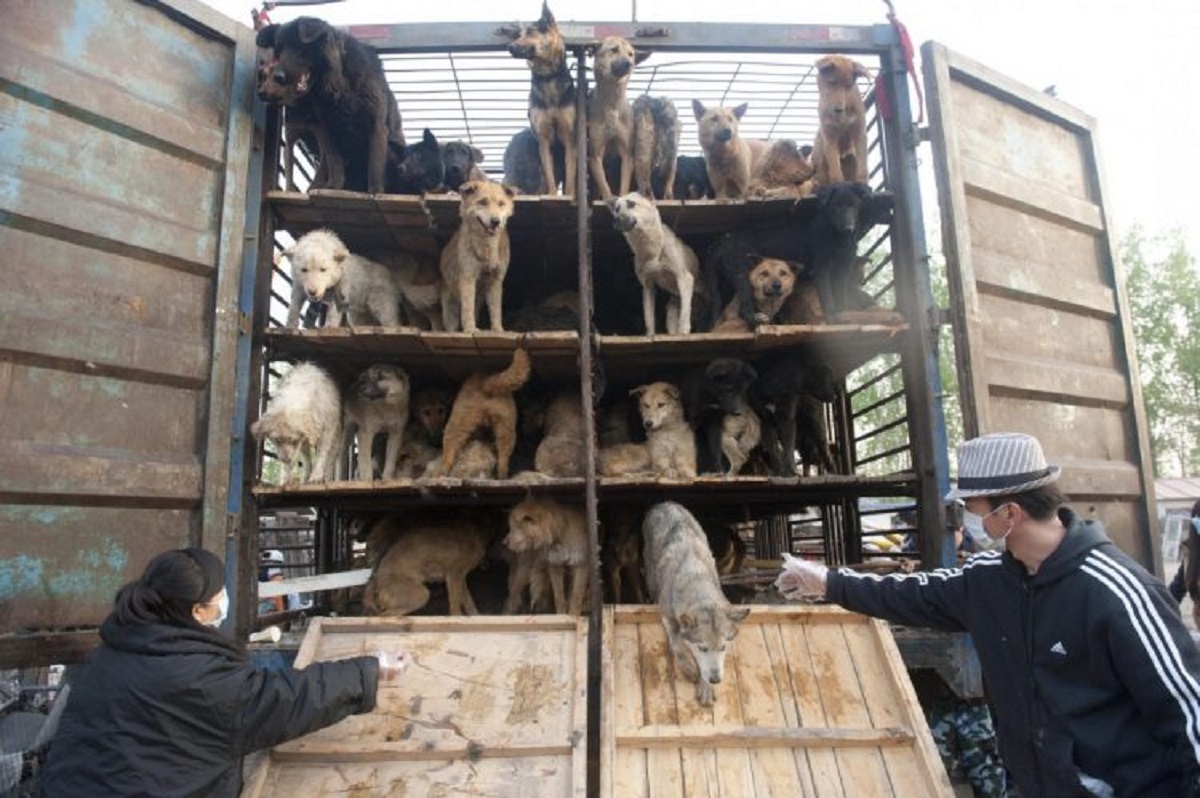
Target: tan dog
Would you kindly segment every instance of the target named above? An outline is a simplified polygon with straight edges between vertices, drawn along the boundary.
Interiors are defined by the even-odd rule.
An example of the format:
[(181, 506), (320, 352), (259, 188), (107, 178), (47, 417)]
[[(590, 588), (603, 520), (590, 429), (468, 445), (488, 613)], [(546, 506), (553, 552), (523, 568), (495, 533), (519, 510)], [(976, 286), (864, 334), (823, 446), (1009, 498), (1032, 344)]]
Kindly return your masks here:
[(485, 297), (492, 331), (502, 331), (502, 307), (503, 285), (510, 261), (510, 246), (507, 223), (514, 210), (515, 190), (497, 183), (472, 181), (460, 187), (461, 200), (460, 209), (461, 224), (441, 253), (440, 268), (442, 277), (441, 298), (444, 330), (451, 331), (477, 332), (476, 317)]
[(590, 173), (602, 198), (608, 201), (613, 195), (604, 170), (605, 157), (611, 152), (620, 159), (620, 178), (619, 193), (623, 195), (629, 193), (632, 182), (634, 165), (633, 152), (633, 110), (626, 96), (627, 86), (635, 65), (641, 63), (649, 56), (649, 52), (637, 52), (627, 40), (617, 36), (603, 38), (596, 49), (594, 59), (594, 86), (589, 93), (587, 115), (587, 135)]
[[(444, 476), (459, 479), (496, 479), (497, 457), (495, 448), (491, 442), (475, 439), (467, 442), (461, 449), (450, 469)], [(439, 478), (441, 466), (440, 457), (429, 462), (423, 475), (428, 478)]]
[(699, 126), (699, 140), (703, 153), (707, 174), (717, 199), (740, 199), (745, 197), (750, 184), (753, 169), (767, 147), (766, 142), (742, 139), (739, 134), (740, 121), (749, 107), (747, 103), (731, 108), (706, 108), (699, 100), (693, 100), (693, 111)]
[(685, 417), (680, 388), (664, 381), (636, 387), (629, 393), (638, 398), (639, 410), (647, 436), (646, 443), (626, 443), (604, 448), (599, 452), (599, 470), (602, 476), (624, 476), (639, 473), (646, 473), (673, 478), (695, 478), (697, 471), (697, 456), (694, 434)]
[(424, 477), (431, 463), (440, 460), (443, 432), (453, 398), (449, 391), (434, 386), (417, 391), (410, 402), (410, 420), (404, 439), (397, 468), (397, 476), (411, 479)]
[(609, 201), (616, 229), (622, 232), (633, 253), (635, 273), (643, 291), (643, 315), (647, 335), (655, 335), (655, 305), (656, 289), (667, 291), (671, 297), (668, 301), (666, 319), (667, 332), (673, 334), (687, 334), (691, 332), (693, 314), (702, 319), (706, 315), (698, 305), (697, 298), (707, 299), (700, 276), (699, 261), (694, 251), (679, 239), (673, 231), (663, 223), (654, 202), (635, 191)]
[(487, 532), (464, 515), (450, 520), (420, 524), (404, 530), (396, 518), (386, 518), (378, 522), (368, 536), (388, 537), (394, 541), (386, 550), (375, 567), (365, 589), (363, 603), (365, 613), (375, 615), (402, 616), (424, 607), (431, 597), (426, 582), (446, 582), (450, 615), (479, 614), (466, 582), (467, 574), (482, 562), (487, 548)]
[(495, 444), (497, 460), (497, 474), (500, 479), (508, 479), (510, 459), (516, 443), (517, 410), (513, 394), (525, 384), (531, 374), (531, 363), (526, 350), (515, 349), (510, 366), (497, 374), (489, 375), (478, 373), (470, 375), (460, 388), (453, 405), (443, 436), (442, 460), (435, 476), (447, 476), (457, 460), (460, 452), (475, 433), (484, 428), (490, 428)]
[(868, 178), (867, 163), (866, 110), (856, 82), (858, 78), (869, 78), (870, 74), (863, 65), (847, 57), (834, 55), (824, 57), (817, 61), (819, 99), (818, 108), (820, 126), (814, 146), (813, 159), (818, 184), (823, 186), (842, 181), (866, 182)]
[[(793, 292), (797, 278), (797, 265), (787, 261), (763, 258), (751, 269), (747, 276), (753, 294), (754, 324), (772, 324)], [(750, 332), (752, 328), (741, 316), (739, 310), (741, 303), (740, 298), (734, 298), (724, 311), (712, 332)]]
[(748, 461), (755, 448), (759, 446), (762, 435), (760, 419), (753, 409), (746, 407), (741, 414), (725, 414), (722, 420), (721, 431), (721, 450), (729, 465), (726, 476), (737, 476)]
[(344, 453), (348, 456), (351, 443), (357, 438), (357, 480), (370, 482), (373, 478), (372, 444), (376, 435), (386, 434), (386, 444), (381, 476), (385, 480), (395, 477), (409, 416), (410, 383), (407, 373), (399, 367), (381, 364), (376, 364), (362, 372), (348, 391), (344, 403), (345, 417), (343, 427)]
[[(506, 614), (513, 612), (525, 588), (530, 586), (533, 570), (546, 569), (553, 597), (555, 613), (582, 614), (587, 595), (589, 558), (585, 515), (582, 509), (562, 504), (553, 499), (529, 497), (513, 507), (509, 514), (509, 532), (504, 541), (506, 546), (519, 555), (528, 552), (538, 555), (530, 558), (518, 557), (518, 572), (523, 564), (530, 574), (517, 573), (510, 583), (510, 591), (505, 607)], [(567, 600), (565, 580), (570, 574), (570, 596)]]
[(815, 170), (812, 164), (801, 148), (792, 139), (782, 139), (769, 142), (762, 155), (755, 165), (747, 193), (749, 197), (768, 198), (788, 197), (801, 198), (813, 195), (816, 191)]
[(328, 372), (313, 363), (299, 363), (289, 372), (271, 398), (266, 410), (251, 426), (250, 431), (257, 438), (271, 440), (282, 468), (283, 483), (330, 480), (334, 475), (341, 430), (342, 400), (340, 391)]
[(535, 452), (535, 471), (553, 477), (580, 477), (584, 475), (584, 463), (583, 438), (585, 429), (580, 396), (577, 391), (571, 390), (556, 395), (547, 408), (543, 425), (544, 434)]
[(538, 141), (544, 193), (550, 195), (557, 193), (552, 145), (556, 142), (562, 145), (565, 157), (564, 195), (573, 197), (577, 178), (576, 165), (576, 93), (575, 82), (566, 64), (565, 45), (552, 13), (544, 1), (540, 18), (537, 23), (523, 27), (507, 48), (512, 56), (525, 59), (531, 72), (531, 88), (529, 98), (529, 121)]

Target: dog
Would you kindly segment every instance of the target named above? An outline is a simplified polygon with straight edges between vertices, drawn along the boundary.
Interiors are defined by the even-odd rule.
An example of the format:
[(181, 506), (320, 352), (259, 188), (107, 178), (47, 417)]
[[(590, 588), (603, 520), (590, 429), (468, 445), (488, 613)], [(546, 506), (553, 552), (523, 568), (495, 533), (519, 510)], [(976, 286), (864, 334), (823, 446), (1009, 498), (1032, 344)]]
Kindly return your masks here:
[(556, 185), (552, 146), (556, 142), (562, 145), (564, 156), (564, 196), (574, 196), (576, 179), (576, 86), (567, 66), (565, 45), (548, 4), (543, 2), (541, 17), (537, 23), (523, 26), (508, 48), (510, 55), (526, 60), (531, 73), (531, 88), (529, 98), (529, 121), (539, 143), (539, 161), (542, 172), (541, 194), (554, 194)]
[(700, 277), (699, 261), (693, 250), (679, 239), (663, 222), (652, 200), (634, 192), (613, 199), (609, 204), (616, 229), (621, 232), (633, 252), (635, 273), (642, 288), (644, 322), (647, 335), (655, 335), (655, 290), (660, 288), (669, 293), (666, 322), (667, 332), (673, 334), (688, 334), (692, 331), (693, 305), (702, 303), (705, 292)]
[(576, 390), (567, 390), (556, 395), (550, 402), (545, 411), (543, 425), (544, 434), (536, 449), (534, 460), (536, 472), (547, 476), (564, 478), (584, 476), (584, 436), (585, 430), (581, 398)]
[(720, 431), (720, 450), (728, 464), (724, 475), (731, 477), (739, 475), (749, 460), (754, 451), (761, 444), (762, 434), (761, 421), (753, 409), (748, 404), (741, 413), (727, 413), (722, 417)]
[(831, 320), (836, 320), (839, 312), (845, 305), (854, 273), (858, 238), (876, 221), (870, 200), (873, 195), (868, 185), (860, 183), (837, 183), (818, 188), (814, 212), (792, 225), (772, 230), (740, 230), (724, 234), (711, 249), (705, 261), (704, 277), (708, 293), (715, 297), (738, 297), (743, 319), (752, 318), (753, 290), (747, 276), (755, 264), (764, 257), (802, 263), (816, 285), (823, 315)]
[[(676, 167), (672, 193), (675, 199), (688, 200), (696, 200), (711, 199), (716, 197), (708, 177), (707, 170), (703, 157), (680, 155), (676, 159)], [(656, 184), (654, 190), (656, 195), (661, 196), (666, 189), (664, 184), (661, 188)]]
[(737, 635), (737, 625), (749, 615), (749, 608), (734, 608), (722, 594), (716, 565), (703, 530), (692, 514), (675, 502), (663, 502), (652, 507), (646, 515), (642, 528), (644, 541), (643, 560), (650, 597), (659, 605), (670, 649), (676, 666), (685, 677), (696, 682), (696, 700), (703, 706), (712, 706), (715, 701), (714, 686), (723, 680), (725, 655), (729, 645)]
[(420, 142), (404, 147), (402, 159), (393, 167), (394, 175), (389, 181), (389, 189), (396, 193), (416, 195), (437, 191), (444, 183), (445, 170), (441, 148), (435, 136), (429, 129), (425, 128)]
[(708, 178), (717, 199), (743, 199), (746, 195), (754, 168), (767, 146), (766, 142), (741, 138), (739, 134), (739, 122), (749, 108), (747, 102), (732, 108), (719, 107), (707, 108), (698, 100), (693, 100), (693, 111), (699, 126), (699, 140), (702, 150)]
[(604, 533), (601, 562), (604, 568), (611, 603), (624, 603), (627, 596), (636, 604), (646, 604), (644, 580), (641, 570), (641, 551), (640, 514), (626, 507), (607, 510), (602, 521)]
[(370, 534), (374, 535), (380, 527), (387, 527), (382, 531), (395, 540), (385, 551), (375, 567), (366, 586), (363, 602), (365, 612), (370, 615), (405, 616), (428, 604), (430, 596), (426, 583), (440, 581), (446, 584), (450, 616), (477, 615), (478, 611), (466, 581), (467, 575), (482, 563), (486, 552), (488, 539), (487, 531), (464, 514), (451, 519), (421, 523), (409, 528), (401, 528), (398, 519), (391, 517), (380, 520)]
[(870, 78), (870, 74), (862, 64), (843, 56), (832, 55), (823, 57), (816, 62), (817, 71), (819, 127), (813, 150), (813, 160), (817, 183), (822, 186), (844, 181), (864, 183), (868, 180), (866, 122), (866, 109), (857, 85), (857, 78)]
[(531, 363), (526, 350), (519, 348), (514, 351), (511, 363), (504, 371), (490, 375), (475, 373), (469, 376), (457, 392), (443, 435), (442, 460), (435, 476), (447, 476), (462, 449), (476, 432), (484, 428), (490, 428), (495, 444), (498, 479), (508, 479), (510, 459), (516, 443), (517, 409), (513, 394), (525, 384), (531, 374)]
[(270, 79), (259, 82), (259, 96), (265, 101), (289, 107), (302, 106), (302, 115), (313, 121), (321, 159), (321, 181), (313, 187), (384, 193), (389, 155), (402, 151), (405, 144), (400, 113), (379, 58), (373, 49), (319, 19), (303, 16), (286, 24), (265, 26), (257, 33), (257, 46), (273, 50), (267, 70)]
[(416, 392), (410, 401), (410, 418), (402, 446), (396, 472), (397, 477), (417, 479), (425, 476), (432, 464), (440, 463), (443, 432), (453, 398), (449, 391), (436, 387), (427, 387)]
[(590, 173), (601, 197), (605, 202), (614, 196), (605, 172), (604, 163), (606, 156), (611, 150), (620, 161), (619, 195), (629, 194), (633, 178), (634, 112), (626, 96), (627, 86), (635, 66), (643, 62), (651, 53), (644, 51), (636, 51), (628, 41), (618, 36), (610, 36), (602, 39), (595, 49), (593, 69), (594, 84), (588, 96), (587, 113), (587, 135)]
[(754, 331), (759, 324), (772, 324), (782, 311), (795, 288), (798, 270), (797, 264), (776, 259), (764, 258), (751, 268), (745, 278), (751, 289), (752, 304), (749, 308), (742, 307), (742, 297), (737, 297), (729, 303), (713, 328), (713, 332), (733, 333)]
[(644, 443), (621, 443), (601, 449), (599, 453), (599, 471), (602, 476), (622, 476), (645, 473), (672, 478), (695, 478), (697, 471), (697, 457), (695, 437), (685, 417), (680, 388), (664, 381), (635, 387), (629, 394), (638, 399), (639, 410), (647, 439)]
[[(503, 183), (526, 195), (538, 195), (544, 193), (542, 167), (540, 157), (540, 145), (537, 135), (532, 128), (526, 128), (519, 131), (511, 138), (505, 150), (503, 160), (505, 176)], [(550, 194), (556, 193), (558, 186), (562, 184), (565, 168), (565, 154), (562, 144), (556, 140), (551, 145), (551, 156), (553, 167), (554, 182)]]
[(470, 181), (488, 181), (486, 173), (477, 165), (485, 160), (484, 152), (464, 141), (455, 141), (441, 146), (441, 158), (443, 169), (443, 181), (442, 190), (457, 191), (458, 187)]
[(329, 230), (319, 229), (307, 233), (281, 253), (292, 263), (292, 297), (286, 326), (293, 328), (298, 327), (301, 304), (306, 297), (311, 302), (327, 303), (326, 326), (339, 327), (344, 317), (351, 326), (381, 325), (387, 327), (399, 326), (399, 288), (394, 274), (388, 267), (361, 256), (351, 254), (336, 234)]
[(795, 141), (790, 139), (781, 139), (769, 142), (762, 155), (755, 165), (747, 191), (748, 197), (767, 198), (789, 197), (797, 199), (813, 195), (816, 190), (815, 170), (808, 157), (803, 154), (803, 150), (812, 150), (808, 147), (798, 147)]
[(327, 481), (333, 477), (340, 440), (342, 405), (341, 393), (329, 373), (313, 363), (299, 363), (285, 376), (262, 416), (251, 425), (250, 431), (259, 440), (268, 440), (273, 444), (282, 469), (283, 483)]
[(674, 199), (678, 164), (678, 152), (681, 130), (676, 107), (669, 98), (643, 95), (635, 99), (632, 104), (633, 124), (632, 153), (637, 190), (648, 198)]
[(477, 312), (486, 300), (491, 330), (503, 331), (502, 316), (503, 283), (509, 266), (510, 246), (507, 224), (514, 210), (515, 192), (509, 187), (489, 181), (471, 181), (459, 187), (461, 223), (441, 253), (440, 262), (442, 285), (441, 300), (444, 330), (473, 333), (477, 331), (476, 318)]
[(376, 256), (376, 260), (391, 269), (399, 294), (400, 307), (403, 312), (402, 322), (418, 328), (439, 331), (443, 329), (443, 316), (441, 308), (442, 280), (438, 262), (431, 256), (400, 251), (394, 251)]
[[(305, 151), (314, 165), (315, 170), (313, 182), (324, 183), (325, 178), (321, 170), (321, 162), (316, 135), (316, 120), (311, 104), (306, 97), (289, 107), (283, 107), (283, 169), (286, 191), (295, 192), (297, 188), (295, 181), (295, 151), (297, 146), (302, 144)], [(273, 75), (276, 65), (273, 40), (269, 46), (258, 46), (257, 90), (264, 101), (269, 99), (274, 86)]]
[(514, 313), (508, 327), (512, 331), (523, 332), (565, 330), (574, 331), (579, 329), (580, 313), (580, 303), (578, 291), (566, 290), (551, 295), (534, 304), (524, 306)]
[(373, 479), (372, 444), (377, 434), (386, 434), (386, 445), (380, 477), (385, 480), (395, 478), (409, 416), (410, 384), (407, 373), (399, 367), (381, 364), (376, 364), (362, 372), (348, 391), (344, 403), (345, 417), (343, 427), (343, 435), (346, 457), (357, 432), (357, 479), (369, 482)]
[[(827, 365), (815, 359), (811, 353), (801, 351), (775, 357), (759, 366), (759, 377), (750, 389), (751, 406), (758, 415), (762, 424), (762, 445), (772, 473), (777, 476), (796, 477), (795, 458), (797, 442), (798, 407), (802, 396), (808, 396), (820, 403), (830, 402), (837, 398), (837, 385), (833, 372)], [(837, 473), (823, 436), (819, 444), (825, 448), (826, 457), (820, 459), (829, 473)]]
[[(585, 514), (581, 508), (565, 505), (547, 497), (528, 497), (513, 507), (509, 514), (509, 531), (504, 540), (505, 545), (517, 554), (536, 553), (532, 558), (520, 558), (518, 562), (533, 570), (545, 569), (553, 597), (555, 613), (577, 615), (583, 614), (588, 592), (589, 548)], [(516, 573), (511, 581), (505, 611), (507, 615), (514, 612), (524, 590), (530, 583), (531, 574)], [(568, 575), (570, 583), (569, 598), (565, 589)]]
[(498, 461), (495, 446), (489, 441), (473, 439), (463, 445), (450, 468), (443, 474), (441, 470), (440, 457), (429, 462), (422, 477), (427, 478), (438, 478), (445, 477), (457, 479), (496, 479)]
[(686, 417), (698, 440), (697, 465), (699, 473), (728, 473), (722, 462), (724, 418), (728, 415), (738, 416), (749, 409), (748, 390), (757, 378), (757, 371), (745, 361), (734, 358), (717, 358), (705, 365), (688, 371), (682, 381), (682, 397)]

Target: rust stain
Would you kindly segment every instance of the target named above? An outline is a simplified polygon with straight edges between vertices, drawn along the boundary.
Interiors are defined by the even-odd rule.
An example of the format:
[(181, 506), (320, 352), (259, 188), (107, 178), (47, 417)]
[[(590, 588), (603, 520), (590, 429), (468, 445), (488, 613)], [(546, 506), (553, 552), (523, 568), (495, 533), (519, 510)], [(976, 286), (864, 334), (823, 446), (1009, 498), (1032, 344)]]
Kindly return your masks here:
[(377, 795), (378, 781), (378, 771), (373, 769), (367, 777), (360, 781), (347, 785), (346, 792), (346, 798), (373, 798)]
[(542, 709), (561, 703), (561, 685), (557, 682), (555, 669), (545, 665), (527, 664), (521, 666), (512, 673), (513, 704), (506, 719), (508, 723), (520, 724), (537, 722)]
[(407, 787), (405, 781), (401, 780), (398, 780), (391, 785), (384, 798), (406, 798), (407, 794)]
[(845, 713), (847, 702), (853, 699), (845, 690), (841, 680), (843, 675), (835, 666), (834, 658), (826, 652), (818, 650), (812, 652), (812, 659), (817, 683), (820, 687), (819, 692), (828, 722), (834, 722)]
[(460, 691), (455, 691), (458, 695), (453, 697), (460, 699), (459, 710), (461, 716), (479, 719), (488, 717), (495, 706), (495, 695), (493, 689), (475, 684), (471, 684), (464, 693)]

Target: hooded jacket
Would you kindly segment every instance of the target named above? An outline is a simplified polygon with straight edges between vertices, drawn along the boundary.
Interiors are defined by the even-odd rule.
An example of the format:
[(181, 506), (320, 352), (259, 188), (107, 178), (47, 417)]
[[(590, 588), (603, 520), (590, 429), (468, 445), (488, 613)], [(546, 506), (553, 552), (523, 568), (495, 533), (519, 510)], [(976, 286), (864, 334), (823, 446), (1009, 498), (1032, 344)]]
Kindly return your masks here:
[(242, 755), (290, 740), (329, 725), (349, 715), (374, 709), (379, 672), (375, 656), (312, 664), (304, 669), (256, 669), (231, 641), (212, 631), (160, 624), (120, 625), (111, 616), (100, 628), (102, 642), (72, 681), (72, 692), (40, 778), (41, 794), (49, 798), (116, 796), (158, 798), (220, 798), (237, 796), (242, 788)]
[(1058, 513), (1068, 533), (1033, 576), (1010, 553), (982, 552), (959, 569), (880, 577), (843, 569), (829, 572), (826, 597), (846, 608), (903, 624), (971, 633), (980, 659), (998, 731), (1000, 752), (1024, 798), (1052, 798), (1090, 795), (1081, 788), (1081, 775), (1107, 783), (1117, 796), (1200, 796), (1200, 656), (1165, 586), (1111, 543), (1098, 522), (1082, 520), (1066, 507)]

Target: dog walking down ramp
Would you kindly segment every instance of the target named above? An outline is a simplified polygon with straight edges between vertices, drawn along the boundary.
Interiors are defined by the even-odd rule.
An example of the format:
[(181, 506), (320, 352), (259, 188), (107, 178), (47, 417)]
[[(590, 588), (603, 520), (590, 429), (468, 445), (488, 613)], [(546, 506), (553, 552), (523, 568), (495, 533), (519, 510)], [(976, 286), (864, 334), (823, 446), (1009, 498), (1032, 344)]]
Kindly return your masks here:
[(350, 717), (330, 727), (272, 749), (249, 778), (243, 798), (305, 798), (462, 795), (584, 798), (586, 790), (586, 620), (559, 616), (313, 619), (306, 633), (295, 665), (371, 653), (378, 647), (406, 649), (412, 662), (400, 680), (381, 684), (374, 712)]
[(656, 608), (619, 606), (605, 610), (601, 751), (601, 795), (605, 798), (692, 798), (788, 796), (870, 798), (949, 798), (953, 792), (888, 627), (883, 622), (828, 606), (754, 607), (728, 649), (723, 683), (715, 686), (716, 705), (705, 709), (695, 699), (695, 684), (683, 677), (672, 664), (660, 615)]

